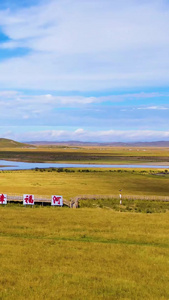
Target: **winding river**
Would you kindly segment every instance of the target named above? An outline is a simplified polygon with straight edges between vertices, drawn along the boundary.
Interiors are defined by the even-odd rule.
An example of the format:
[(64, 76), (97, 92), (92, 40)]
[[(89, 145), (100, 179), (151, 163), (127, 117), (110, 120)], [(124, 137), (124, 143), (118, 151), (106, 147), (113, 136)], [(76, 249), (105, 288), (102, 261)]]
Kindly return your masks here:
[(103, 164), (83, 164), (55, 163), (37, 163), (13, 161), (0, 160), (0, 170), (28, 170), (38, 168), (53, 168), (51, 167), (58, 168), (111, 168), (109, 169), (114, 168), (141, 168), (164, 169), (164, 168), (167, 169), (169, 168), (169, 165), (159, 165), (135, 164), (126, 164), (128, 165), (123, 164), (119, 165), (113, 164), (109, 165)]

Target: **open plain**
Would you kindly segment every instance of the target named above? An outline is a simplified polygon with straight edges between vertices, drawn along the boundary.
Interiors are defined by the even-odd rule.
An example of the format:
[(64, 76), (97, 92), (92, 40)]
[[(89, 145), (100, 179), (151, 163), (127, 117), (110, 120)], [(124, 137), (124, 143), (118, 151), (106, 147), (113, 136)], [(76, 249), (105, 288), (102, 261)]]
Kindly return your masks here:
[(0, 299), (7, 299), (17, 300), (26, 299), (141, 299), (169, 299), (169, 285), (168, 281), (169, 271), (169, 213), (148, 214), (138, 213), (122, 213), (104, 209), (92, 209), (88, 208), (76, 209), (44, 207), (28, 208), (13, 205), (6, 207), (0, 207), (1, 216), (0, 221), (1, 230), (0, 237), (1, 242), (0, 253), (1, 274), (0, 283)]
[(36, 146), (28, 147), (22, 146), (13, 148), (11, 144), (10, 147), (2, 147), (0, 142), (0, 160), (12, 160), (16, 161), (37, 162), (60, 162), (79, 163), (114, 164), (151, 164), (163, 164), (169, 165), (169, 148), (165, 147), (122, 147), (100, 146), (71, 146), (67, 145), (53, 146), (42, 146), (34, 147)]
[[(70, 169), (60, 168), (0, 172), (0, 193), (15, 194), (21, 195), (25, 193), (40, 195), (47, 195), (58, 194), (69, 200), (79, 196), (80, 209), (60, 208), (36, 205), (32, 208), (13, 203), (0, 206), (0, 238), (1, 242), (0, 253), (1, 274), (0, 285), (0, 299), (102, 299), (169, 299), (169, 286), (168, 282), (169, 272), (169, 200), (169, 173), (167, 169), (135, 169), (115, 169), (111, 167), (112, 158), (121, 157), (129, 162), (131, 158), (131, 150), (117, 149), (62, 149), (36, 148), (38, 149), (6, 149), (0, 152), (5, 159), (36, 161), (36, 156), (41, 161), (56, 160), (58, 153), (62, 153), (64, 161), (71, 161), (78, 162), (79, 158), (76, 154), (80, 152), (80, 159), (89, 162), (93, 161), (110, 162), (110, 169), (104, 169), (89, 168), (85, 169), (74, 168)], [(167, 164), (168, 158), (168, 149), (148, 149), (144, 151), (133, 149), (132, 159), (142, 161), (147, 159), (158, 162), (163, 159)], [(122, 205), (119, 204), (119, 192), (122, 188)]]

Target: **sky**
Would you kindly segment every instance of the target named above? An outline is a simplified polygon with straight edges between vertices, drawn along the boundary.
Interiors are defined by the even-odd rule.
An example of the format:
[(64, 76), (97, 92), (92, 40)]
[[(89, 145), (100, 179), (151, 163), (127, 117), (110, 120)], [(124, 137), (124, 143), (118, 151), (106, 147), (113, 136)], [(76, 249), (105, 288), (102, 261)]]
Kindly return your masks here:
[(168, 124), (169, 114), (169, 0), (45, 0), (2, 0), (0, 4), (0, 137), (8, 138), (20, 141), (62, 141), (107, 142), (163, 141), (169, 141), (169, 128)]

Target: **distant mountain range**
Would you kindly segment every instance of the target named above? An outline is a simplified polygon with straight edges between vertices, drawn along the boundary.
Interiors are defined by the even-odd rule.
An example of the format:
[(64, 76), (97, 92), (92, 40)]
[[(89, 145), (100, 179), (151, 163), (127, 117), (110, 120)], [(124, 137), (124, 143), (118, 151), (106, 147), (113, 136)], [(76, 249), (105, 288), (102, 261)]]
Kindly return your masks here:
[(29, 148), (37, 146), (73, 146), (71, 147), (80, 146), (103, 146), (122, 147), (169, 147), (169, 141), (164, 141), (146, 142), (114, 142), (106, 143), (90, 142), (70, 141), (59, 142), (45, 141), (34, 141), (23, 143), (19, 142), (9, 139), (4, 138), (0, 138), (0, 148)]
[(42, 145), (60, 146), (105, 146), (124, 147), (169, 147), (169, 141), (164, 141), (146, 142), (113, 142), (107, 143), (89, 142), (71, 141), (56, 142), (48, 141), (33, 141), (31, 142), (27, 142), (27, 144), (35, 145), (38, 146)]

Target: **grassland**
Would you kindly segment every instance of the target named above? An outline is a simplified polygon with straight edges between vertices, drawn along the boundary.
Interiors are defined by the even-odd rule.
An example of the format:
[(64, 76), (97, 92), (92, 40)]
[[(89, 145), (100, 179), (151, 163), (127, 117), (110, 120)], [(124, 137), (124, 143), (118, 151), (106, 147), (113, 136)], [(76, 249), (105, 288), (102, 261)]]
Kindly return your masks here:
[(129, 164), (133, 163), (144, 164), (144, 163), (149, 164), (153, 163), (161, 164), (165, 164), (169, 165), (169, 148), (145, 148), (113, 147), (53, 147), (49, 148), (37, 147), (36, 149), (20, 148), (0, 148), (0, 159), (9, 160), (21, 161), (34, 162), (55, 162), (86, 163), (109, 164)]
[(1, 229), (0, 238), (1, 242), (0, 253), (1, 274), (0, 281), (0, 299), (20, 300), (27, 299), (106, 299), (169, 299), (169, 284), (168, 280), (169, 272), (169, 213), (163, 214), (149, 214), (121, 213), (103, 209), (80, 209), (74, 210), (63, 208), (53, 208), (49, 207), (29, 208), (14, 206), (0, 207), (0, 223)]
[[(113, 169), (110, 165), (110, 169), (59, 169), (41, 169), (26, 171), (0, 171), (0, 193), (15, 194), (31, 193), (37, 195), (44, 195), (61, 194), (68, 200), (80, 195), (80, 209), (76, 209), (34, 206), (34, 208), (11, 204), (0, 206), (0, 238), (1, 242), (0, 253), (1, 276), (0, 281), (0, 299), (4, 300), (43, 299), (129, 299), (169, 299), (169, 210), (169, 202), (157, 201), (158, 196), (163, 201), (169, 194), (169, 172), (165, 170), (151, 170)], [(144, 162), (146, 156), (147, 162), (165, 162), (169, 160), (168, 149), (133, 149), (114, 149), (110, 148), (47, 149), (40, 148), (36, 149), (5, 149), (0, 152), (0, 158), (28, 161), (65, 161), (106, 163), (138, 161)], [(122, 189), (123, 203), (120, 207), (118, 198), (120, 189)], [(130, 202), (126, 196), (135, 197)], [(150, 200), (138, 200), (147, 196)]]
[(12, 148), (16, 149), (14, 148), (22, 148), (26, 147), (27, 148), (31, 147), (30, 145), (22, 143), (9, 139), (4, 138), (0, 138), (0, 148), (10, 148), (8, 149)]
[(39, 195), (51, 195), (56, 193), (64, 196), (68, 200), (72, 197), (80, 195), (119, 195), (119, 189), (122, 189), (123, 196), (127, 195), (154, 196), (169, 196), (169, 172), (154, 170), (156, 171), (146, 170), (130, 170), (98, 169), (53, 169), (55, 168), (46, 170), (44, 169), (16, 171), (0, 171), (0, 193), (31, 193)]

